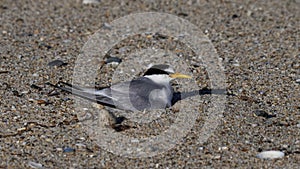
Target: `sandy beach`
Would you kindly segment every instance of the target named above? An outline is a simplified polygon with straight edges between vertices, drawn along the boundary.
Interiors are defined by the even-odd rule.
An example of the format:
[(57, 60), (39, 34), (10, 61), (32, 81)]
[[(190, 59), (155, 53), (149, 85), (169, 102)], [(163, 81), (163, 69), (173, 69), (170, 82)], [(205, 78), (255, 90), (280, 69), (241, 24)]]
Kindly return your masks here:
[[(14, 1), (2, 0), (0, 4), (0, 120), (0, 168), (165, 168), (299, 168), (300, 164), (300, 61), (300, 11), (300, 0), (280, 1), (215, 1), (193, 0), (176, 2), (170, 1), (152, 1), (138, 2), (134, 1), (112, 2), (105, 0), (92, 4), (85, 4), (80, 0), (51, 1), (47, 0), (18, 0)], [(78, 58), (89, 38), (99, 30), (110, 31), (112, 22), (121, 17), (142, 12), (154, 12), (171, 14), (183, 19), (196, 26), (201, 33), (210, 41), (222, 65), (227, 92), (224, 110), (213, 119), (218, 119), (218, 123), (205, 142), (200, 142), (202, 129), (208, 117), (213, 117), (210, 110), (214, 97), (207, 93), (199, 96), (200, 100), (193, 109), (200, 115), (193, 119), (194, 123), (178, 141), (174, 147), (150, 157), (127, 157), (116, 152), (111, 152), (104, 148), (84, 126), (88, 123), (92, 125), (94, 121), (81, 121), (81, 111), (75, 108), (79, 106), (72, 95), (44, 84), (48, 82), (55, 84), (59, 81), (72, 83)], [(200, 89), (211, 89), (209, 74), (204, 64), (193, 60), (195, 51), (182, 44), (177, 45), (180, 38), (174, 39), (158, 34), (147, 33), (131, 37), (112, 47), (110, 57), (122, 58), (123, 62), (130, 63), (125, 58), (136, 51), (139, 47), (160, 46), (169, 41), (171, 45), (176, 44), (174, 49), (176, 56), (191, 56), (184, 61), (193, 65), (192, 73)], [(176, 122), (178, 105), (192, 109), (188, 98), (186, 102), (179, 103), (170, 109), (158, 119), (150, 123), (138, 124), (125, 119), (124, 126), (130, 126), (123, 131), (112, 131), (117, 134), (132, 137), (132, 145), (140, 143), (143, 138), (160, 135)], [(98, 70), (99, 87), (110, 85), (114, 65), (106, 66)], [(285, 156), (274, 159), (263, 159), (257, 154), (270, 150), (282, 152)], [(93, 104), (91, 110), (112, 111), (105, 107)], [(137, 63), (132, 63), (131, 68), (138, 67)], [(101, 60), (91, 62), (102, 64)], [(117, 141), (112, 139), (112, 144)]]

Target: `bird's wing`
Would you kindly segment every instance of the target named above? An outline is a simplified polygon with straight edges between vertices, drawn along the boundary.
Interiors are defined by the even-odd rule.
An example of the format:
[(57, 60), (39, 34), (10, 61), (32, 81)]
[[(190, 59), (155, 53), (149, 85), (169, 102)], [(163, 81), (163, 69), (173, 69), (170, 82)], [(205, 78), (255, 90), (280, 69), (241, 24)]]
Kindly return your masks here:
[(105, 88), (98, 90), (91, 88), (85, 88), (76, 86), (62, 82), (58, 83), (62, 85), (55, 85), (47, 83), (52, 86), (73, 94), (82, 98), (108, 106), (117, 108), (122, 109), (135, 111), (136, 110), (142, 110), (151, 108), (150, 95), (153, 90), (157, 89), (159, 90), (163, 88), (164, 86), (155, 83), (149, 79), (144, 77), (140, 77), (131, 81), (120, 83), (113, 85), (109, 88)]
[(158, 89), (162, 89), (164, 86), (155, 83), (151, 80), (147, 78), (143, 77), (140, 77), (140, 78), (132, 80), (132, 81), (121, 83), (116, 84), (111, 86), (110, 91), (111, 95), (111, 99), (115, 102), (116, 106), (116, 107), (120, 107), (122, 109), (133, 110), (137, 110), (144, 111), (142, 110), (147, 109), (151, 108), (150, 95), (153, 90)]
[[(47, 84), (60, 89), (64, 91), (68, 92), (72, 94), (88, 100), (101, 104), (112, 107), (115, 107), (114, 103), (108, 93), (109, 92), (108, 88), (106, 88), (99, 90), (88, 88), (79, 87), (68, 83), (63, 82), (59, 82), (60, 85), (56, 85), (49, 83), (47, 83)], [(102, 91), (102, 95), (101, 93), (100, 91)]]

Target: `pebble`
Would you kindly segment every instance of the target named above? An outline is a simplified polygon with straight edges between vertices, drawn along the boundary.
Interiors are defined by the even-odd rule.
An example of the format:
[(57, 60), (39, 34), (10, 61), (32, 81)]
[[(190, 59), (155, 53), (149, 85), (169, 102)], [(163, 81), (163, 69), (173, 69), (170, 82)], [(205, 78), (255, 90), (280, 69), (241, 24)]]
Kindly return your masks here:
[(78, 149), (82, 149), (86, 148), (86, 145), (81, 143), (74, 144), (76, 145), (74, 146), (78, 147)]
[(234, 63), (233, 66), (238, 67), (241, 65), (238, 63)]
[(4, 70), (0, 70), (0, 74), (8, 73), (9, 71)]
[(103, 28), (106, 29), (111, 30), (112, 28), (113, 27), (109, 24), (105, 22), (103, 25)]
[(118, 62), (112, 62), (107, 65), (109, 65), (113, 68), (117, 68), (119, 64)]
[(108, 59), (104, 62), (107, 64), (112, 63), (114, 63), (114, 62), (119, 64), (119, 63), (123, 62), (121, 61), (123, 60), (117, 57), (111, 57), (107, 58)]
[(42, 90), (42, 88), (34, 84), (31, 84), (30, 87), (34, 89), (41, 90)]
[(86, 138), (85, 137), (81, 137), (78, 139), (82, 140), (86, 140)]
[(33, 77), (38, 77), (40, 75), (37, 73), (32, 74)]
[(258, 158), (265, 159), (271, 159), (280, 158), (284, 157), (284, 153), (280, 151), (264, 151), (262, 152), (257, 155)]
[(43, 165), (42, 164), (30, 161), (29, 160), (28, 165), (32, 168), (43, 168)]
[(22, 91), (21, 94), (28, 94), (30, 92), (28, 91)]
[(100, 3), (100, 0), (83, 0), (83, 4), (95, 4)]
[(67, 147), (63, 149), (63, 152), (66, 153), (75, 152), (75, 149), (68, 147)]
[(132, 139), (131, 142), (134, 143), (139, 143), (139, 140), (137, 139)]
[(48, 66), (54, 67), (52, 66), (59, 66), (57, 67), (61, 66), (64, 66), (68, 64), (69, 63), (66, 63), (60, 60), (55, 60), (50, 62), (49, 61)]
[(218, 150), (221, 151), (228, 150), (228, 147), (224, 146), (225, 147), (219, 147)]
[(56, 151), (60, 152), (64, 150), (61, 148), (56, 148)]
[[(47, 95), (50, 96), (56, 96), (60, 94), (60, 93), (55, 90), (50, 91)], [(64, 97), (63, 100), (65, 101)]]
[(266, 112), (267, 111), (261, 110), (255, 110), (254, 113), (256, 116), (260, 116), (268, 119), (269, 118), (275, 117), (277, 115), (271, 115)]
[(67, 40), (63, 40), (63, 43), (68, 43), (73, 42), (69, 39), (65, 39)]
[(36, 103), (41, 105), (42, 104), (49, 104), (49, 102), (47, 100), (39, 99), (35, 101), (37, 102)]
[(296, 83), (300, 83), (300, 79), (296, 79)]
[(20, 132), (26, 130), (26, 127), (21, 127), (23, 128), (19, 128), (16, 130)]

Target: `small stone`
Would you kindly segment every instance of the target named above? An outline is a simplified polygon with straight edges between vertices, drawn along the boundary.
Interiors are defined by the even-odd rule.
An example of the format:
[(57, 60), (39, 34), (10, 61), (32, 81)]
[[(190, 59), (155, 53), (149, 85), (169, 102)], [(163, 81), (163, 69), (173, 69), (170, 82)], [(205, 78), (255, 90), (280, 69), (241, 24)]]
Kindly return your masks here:
[(290, 146), (285, 144), (281, 146), (283, 147), (284, 148), (286, 149)]
[(32, 74), (33, 77), (38, 77), (40, 75), (37, 73)]
[(247, 11), (247, 16), (251, 16), (252, 15), (252, 11), (248, 10), (250, 11)]
[(53, 142), (53, 140), (48, 138), (46, 138), (45, 141), (51, 143)]
[(100, 0), (83, 0), (83, 4), (95, 4), (100, 3)]
[(220, 159), (222, 157), (220, 155), (216, 155), (216, 156), (211, 157), (214, 159)]
[(35, 102), (35, 99), (29, 98), (28, 101), (31, 102)]
[(281, 126), (288, 126), (290, 124), (286, 121), (282, 120), (278, 122), (278, 125)]
[(22, 59), (24, 57), (22, 55), (18, 55), (17, 57), (18, 59)]
[(132, 139), (131, 142), (134, 143), (139, 143), (139, 140), (137, 139)]
[(264, 151), (262, 152), (257, 155), (258, 158), (265, 159), (271, 159), (280, 158), (284, 157), (284, 153), (280, 151)]
[(35, 103), (40, 104), (45, 104), (49, 103), (45, 100), (40, 99), (35, 101), (37, 102)]
[(78, 143), (74, 145), (79, 149), (85, 149), (86, 147), (86, 145), (81, 143)]
[(42, 168), (43, 168), (43, 165), (42, 164), (30, 161), (29, 160), (28, 165), (32, 168), (39, 168), (37, 169)]
[(49, 61), (48, 66), (54, 67), (52, 66), (59, 66), (57, 67), (61, 66), (64, 66), (68, 64), (69, 63), (66, 63), (60, 60), (55, 60), (50, 62)]
[(240, 17), (236, 14), (233, 14), (232, 16), (232, 20), (233, 19)]
[(254, 127), (253, 128), (258, 126), (259, 125), (255, 123), (250, 125), (252, 126), (250, 127)]
[(17, 131), (22, 132), (20, 131), (24, 131), (28, 128), (25, 127), (21, 127), (23, 128), (18, 128)]
[(70, 39), (67, 39), (63, 40), (63, 43), (70, 43), (72, 41)]
[(19, 91), (13, 90), (12, 92), (14, 96), (20, 97), (24, 96), (18, 92)]
[(254, 113), (257, 117), (258, 116), (266, 118), (271, 118), (277, 116), (275, 115), (271, 115), (266, 112), (267, 111), (261, 110), (255, 110)]
[(296, 83), (300, 83), (300, 79), (296, 79)]
[[(56, 96), (60, 94), (60, 93), (55, 90), (50, 91), (47, 95), (50, 96)], [(64, 99), (63, 98), (63, 100), (64, 100)]]
[(104, 62), (107, 64), (112, 63), (114, 63), (114, 62), (119, 64), (119, 63), (123, 62), (121, 61), (123, 60), (117, 57), (111, 57), (107, 58), (108, 59)]
[(238, 67), (241, 65), (238, 63), (234, 63), (233, 66)]
[(21, 94), (28, 94), (30, 92), (28, 91), (22, 91)]
[(56, 148), (56, 151), (62, 152), (64, 150), (61, 148)]
[(30, 87), (34, 89), (41, 90), (42, 90), (42, 88), (34, 84), (31, 84)]
[(103, 29), (106, 29), (111, 30), (112, 28), (113, 27), (109, 24), (105, 22), (103, 25)]
[(62, 151), (65, 153), (75, 152), (75, 149), (68, 147), (67, 147)]
[(118, 62), (112, 62), (108, 64), (113, 68), (117, 68), (119, 64)]
[(9, 71), (4, 70), (0, 70), (0, 74), (8, 73)]
[(218, 148), (220, 152), (221, 151), (228, 150), (228, 147), (224, 146), (225, 147), (220, 147)]

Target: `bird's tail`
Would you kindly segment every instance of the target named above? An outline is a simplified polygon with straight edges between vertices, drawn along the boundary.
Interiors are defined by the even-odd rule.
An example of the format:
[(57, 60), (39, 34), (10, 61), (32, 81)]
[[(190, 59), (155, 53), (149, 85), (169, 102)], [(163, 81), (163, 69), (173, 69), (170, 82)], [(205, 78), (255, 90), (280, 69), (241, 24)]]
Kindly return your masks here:
[(94, 92), (96, 92), (96, 89), (92, 90), (91, 89), (87, 90), (85, 90), (85, 88), (80, 87), (67, 83), (60, 81), (56, 84), (52, 84), (48, 82), (46, 83), (45, 84), (61, 90), (72, 94), (76, 96), (80, 97), (93, 102), (101, 104), (107, 106), (111, 107), (115, 107), (114, 103), (110, 98), (100, 95), (98, 95)]

